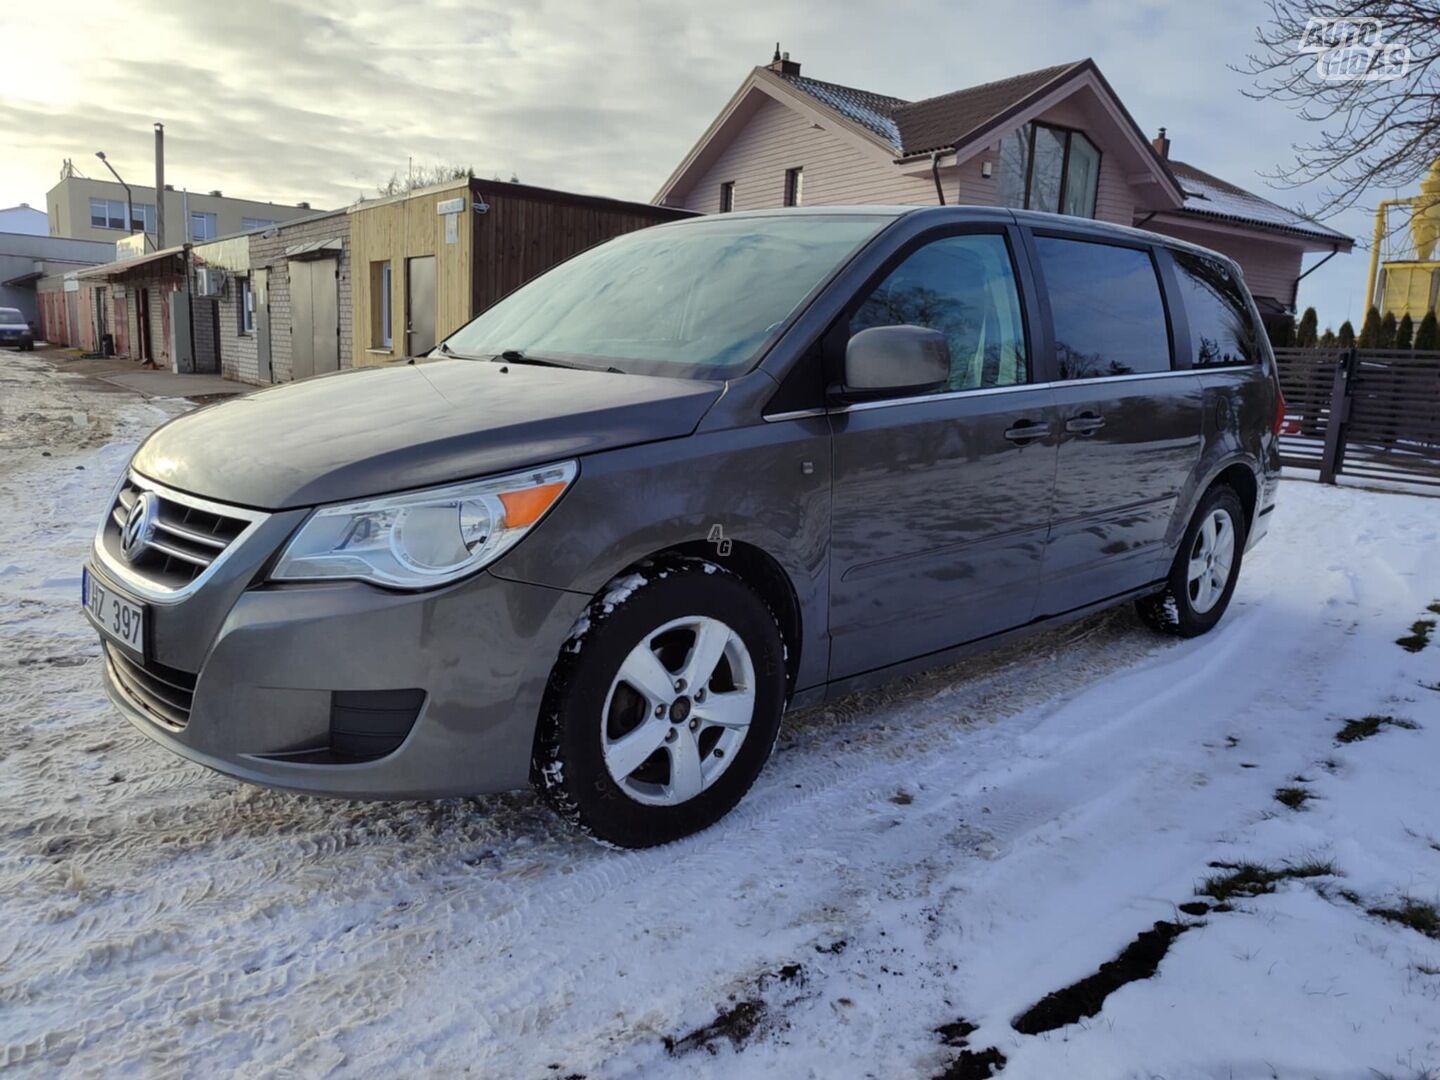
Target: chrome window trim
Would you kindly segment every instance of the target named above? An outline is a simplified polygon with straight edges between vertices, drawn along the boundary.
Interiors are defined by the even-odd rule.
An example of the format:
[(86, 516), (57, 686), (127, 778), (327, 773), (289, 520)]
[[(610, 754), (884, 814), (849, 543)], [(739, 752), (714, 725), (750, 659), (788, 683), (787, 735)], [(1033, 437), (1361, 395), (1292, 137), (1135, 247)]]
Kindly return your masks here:
[(1082, 379), (1060, 380), (1036, 383), (1023, 383), (1000, 387), (979, 388), (932, 394), (920, 394), (834, 406), (827, 408), (821, 407), (773, 414), (762, 417), (767, 422), (778, 422), (827, 415), (832, 415), (905, 405), (913, 405), (971, 397), (1075, 386), (1095, 385), (1199, 375), (1210, 369), (1191, 368), (1113, 376), (1101, 376)]
[[(189, 597), (206, 583), (230, 553), (244, 543), (272, 514), (213, 501), (174, 490), (151, 480), (132, 470), (127, 470), (125, 478), (116, 486), (96, 534), (93, 546), (96, 558), (106, 571), (121, 584), (141, 598), (159, 604), (175, 604)], [(235, 537), (197, 577), (181, 588), (171, 589), (157, 584), (113, 557), (104, 545), (104, 535), (121, 488), (126, 480), (137, 488), (148, 490), (169, 501), (216, 515), (248, 522)]]

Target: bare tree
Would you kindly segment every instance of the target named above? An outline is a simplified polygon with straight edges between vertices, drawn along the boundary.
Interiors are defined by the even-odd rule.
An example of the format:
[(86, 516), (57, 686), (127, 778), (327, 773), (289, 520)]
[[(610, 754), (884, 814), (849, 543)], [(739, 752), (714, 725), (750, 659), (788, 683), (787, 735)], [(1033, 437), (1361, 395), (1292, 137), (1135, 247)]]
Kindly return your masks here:
[[(1412, 187), (1440, 154), (1440, 0), (1267, 0), (1270, 21), (1256, 29), (1257, 51), (1233, 69), (1256, 79), (1249, 97), (1282, 101), (1319, 129), (1317, 138), (1294, 145), (1295, 159), (1292, 167), (1279, 166), (1269, 179), (1286, 188), (1323, 180), (1324, 186), (1314, 213), (1323, 218), (1364, 202), (1368, 190)], [(1317, 52), (1301, 50), (1301, 43), (1317, 41), (1315, 20), (1378, 20), (1378, 44), (1373, 29), (1360, 43), (1352, 43), (1350, 57), (1365, 58), (1354, 46), (1391, 51), (1370, 53), (1374, 58), (1408, 56), (1408, 71), (1399, 78), (1321, 78), (1317, 70)]]

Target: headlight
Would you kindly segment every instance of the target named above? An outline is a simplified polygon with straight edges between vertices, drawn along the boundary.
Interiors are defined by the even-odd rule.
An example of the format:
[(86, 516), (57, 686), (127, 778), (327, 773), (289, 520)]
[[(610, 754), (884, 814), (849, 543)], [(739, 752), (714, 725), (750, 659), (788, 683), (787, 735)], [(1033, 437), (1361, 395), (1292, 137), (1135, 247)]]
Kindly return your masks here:
[(479, 570), (515, 545), (545, 514), (574, 480), (578, 466), (572, 461), (490, 479), (316, 509), (287, 546), (270, 578), (283, 581), (354, 579), (394, 588), (421, 589), (442, 585)]

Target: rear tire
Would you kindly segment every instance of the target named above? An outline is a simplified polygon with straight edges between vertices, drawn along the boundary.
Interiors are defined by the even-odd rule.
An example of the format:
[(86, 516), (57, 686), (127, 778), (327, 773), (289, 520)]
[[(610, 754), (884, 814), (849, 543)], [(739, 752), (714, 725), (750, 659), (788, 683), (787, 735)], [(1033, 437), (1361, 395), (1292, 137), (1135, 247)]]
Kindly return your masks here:
[(532, 783), (557, 812), (600, 841), (630, 849), (665, 844), (706, 828), (729, 812), (749, 789), (772, 751), (784, 706), (786, 681), (783, 640), (771, 609), (739, 577), (713, 562), (689, 558), (644, 566), (611, 582), (591, 603), (562, 648), (542, 706), (532, 761)]
[(1187, 638), (1206, 633), (1219, 623), (1228, 607), (1240, 572), (1246, 537), (1246, 518), (1240, 499), (1233, 489), (1223, 484), (1208, 490), (1188, 525), (1163, 590), (1135, 602), (1141, 618), (1156, 631)]

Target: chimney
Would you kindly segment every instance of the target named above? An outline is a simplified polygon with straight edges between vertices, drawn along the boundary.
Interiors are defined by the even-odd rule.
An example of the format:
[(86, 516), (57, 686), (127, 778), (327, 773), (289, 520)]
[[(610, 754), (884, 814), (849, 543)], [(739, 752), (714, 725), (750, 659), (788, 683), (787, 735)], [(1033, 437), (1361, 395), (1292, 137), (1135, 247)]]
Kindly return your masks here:
[(1162, 160), (1168, 160), (1171, 142), (1166, 135), (1166, 127), (1159, 128), (1157, 136), (1152, 141), (1152, 145), (1155, 151)]
[(800, 62), (791, 61), (789, 52), (782, 53), (777, 42), (772, 60), (767, 66), (768, 70), (783, 76), (799, 76), (801, 68)]
[(212, 197), (222, 197), (222, 191), (218, 189), (209, 191), (209, 195)]

